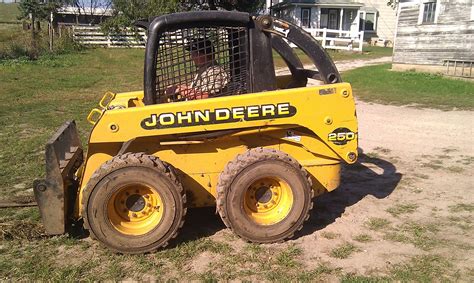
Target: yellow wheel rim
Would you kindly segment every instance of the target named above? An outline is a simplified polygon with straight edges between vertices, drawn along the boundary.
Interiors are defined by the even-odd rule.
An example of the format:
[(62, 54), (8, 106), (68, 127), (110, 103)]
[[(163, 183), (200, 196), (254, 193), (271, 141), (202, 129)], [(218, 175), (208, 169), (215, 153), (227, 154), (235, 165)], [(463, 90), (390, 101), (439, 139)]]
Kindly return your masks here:
[(113, 227), (118, 231), (124, 234), (131, 235), (142, 235), (149, 232), (158, 226), (163, 216), (164, 207), (161, 196), (152, 188), (143, 184), (138, 184), (129, 184), (118, 189), (111, 197), (108, 202), (107, 210), (108, 212), (108, 217)]
[(245, 193), (244, 204), (244, 209), (248, 217), (258, 224), (263, 225), (271, 225), (279, 222), (286, 218), (290, 211), (293, 205), (293, 195), (290, 186), (280, 178), (268, 177), (257, 180), (248, 187)]

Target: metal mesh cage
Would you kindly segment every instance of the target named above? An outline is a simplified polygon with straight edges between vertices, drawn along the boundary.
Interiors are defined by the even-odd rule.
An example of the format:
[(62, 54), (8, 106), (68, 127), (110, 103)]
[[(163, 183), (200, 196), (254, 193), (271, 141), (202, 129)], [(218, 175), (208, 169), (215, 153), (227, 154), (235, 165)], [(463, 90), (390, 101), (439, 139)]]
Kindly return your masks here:
[(189, 100), (247, 93), (248, 89), (248, 33), (245, 27), (217, 27), (208, 27), (191, 28), (170, 30), (160, 35), (157, 59), (156, 78), (157, 101), (161, 103), (174, 101)]

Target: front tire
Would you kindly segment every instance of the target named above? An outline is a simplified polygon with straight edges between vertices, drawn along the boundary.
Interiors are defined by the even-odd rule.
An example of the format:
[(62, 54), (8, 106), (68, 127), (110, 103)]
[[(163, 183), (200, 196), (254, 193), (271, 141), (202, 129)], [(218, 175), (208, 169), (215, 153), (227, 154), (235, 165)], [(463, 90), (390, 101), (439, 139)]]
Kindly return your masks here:
[(225, 224), (241, 237), (251, 242), (264, 243), (278, 242), (293, 236), (295, 232), (301, 229), (304, 223), (309, 217), (309, 212), (312, 208), (313, 191), (311, 187), (311, 180), (306, 172), (299, 163), (287, 154), (273, 149), (256, 148), (248, 151), (244, 154), (238, 156), (228, 164), (220, 176), (217, 191), (217, 207), (220, 215)]
[(128, 153), (115, 157), (101, 166), (92, 176), (83, 195), (83, 214), (85, 228), (89, 230), (92, 237), (97, 239), (113, 251), (124, 253), (140, 253), (149, 252), (167, 245), (169, 240), (177, 236), (178, 229), (182, 227), (186, 210), (186, 199), (184, 189), (177, 179), (171, 166), (161, 161), (157, 157), (140, 153)]

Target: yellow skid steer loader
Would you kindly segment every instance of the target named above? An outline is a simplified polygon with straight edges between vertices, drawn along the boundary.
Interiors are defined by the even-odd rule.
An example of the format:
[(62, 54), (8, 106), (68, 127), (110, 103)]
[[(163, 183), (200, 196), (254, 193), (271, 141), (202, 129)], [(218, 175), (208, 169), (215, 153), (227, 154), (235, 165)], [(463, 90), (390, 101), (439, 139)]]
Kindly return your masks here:
[[(164, 15), (137, 24), (147, 29), (143, 92), (107, 93), (86, 118), (94, 125), (89, 137), (87, 152), (83, 152), (74, 121), (66, 122), (46, 145), (46, 179), (34, 181), (34, 190), (46, 231), (50, 235), (65, 233), (74, 221), (82, 220), (90, 235), (114, 251), (125, 253), (140, 253), (152, 251), (164, 246), (177, 235), (184, 223), (187, 207), (215, 206), (225, 225), (244, 240), (260, 243), (276, 242), (292, 237), (309, 218), (313, 197), (337, 188), (340, 182), (341, 163), (355, 163), (357, 158), (357, 120), (351, 86), (343, 82), (331, 58), (313, 37), (295, 25), (270, 16), (253, 16), (242, 12), (202, 11)], [(275, 76), (274, 53), (282, 57), (289, 70), (289, 75)], [(293, 44), (309, 57), (317, 69), (306, 69), (293, 48)], [(319, 86), (307, 86), (309, 80), (320, 80)]]

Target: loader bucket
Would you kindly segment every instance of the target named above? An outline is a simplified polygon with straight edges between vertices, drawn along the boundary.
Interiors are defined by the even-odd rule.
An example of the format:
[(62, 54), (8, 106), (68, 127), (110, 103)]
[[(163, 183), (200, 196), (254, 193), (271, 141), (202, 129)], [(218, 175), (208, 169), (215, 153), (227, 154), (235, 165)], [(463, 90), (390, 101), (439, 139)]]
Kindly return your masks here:
[(74, 202), (78, 188), (78, 183), (74, 174), (81, 165), (83, 161), (83, 151), (76, 127), (75, 121), (66, 121), (51, 138), (46, 145), (45, 159), (46, 163), (46, 179), (39, 180), (35, 180), (33, 185), (35, 197), (39, 207), (42, 220), (44, 226), (47, 234), (51, 235), (62, 234), (66, 232)]

